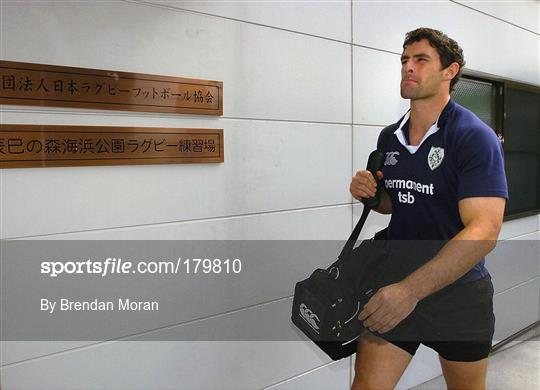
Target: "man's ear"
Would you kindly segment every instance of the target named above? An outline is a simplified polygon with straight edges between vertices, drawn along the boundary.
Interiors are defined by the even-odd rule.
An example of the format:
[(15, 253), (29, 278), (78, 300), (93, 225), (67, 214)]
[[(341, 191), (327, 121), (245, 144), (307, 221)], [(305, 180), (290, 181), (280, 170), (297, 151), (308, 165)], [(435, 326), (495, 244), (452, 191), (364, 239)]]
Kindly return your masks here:
[(443, 74), (445, 78), (445, 79), (450, 80), (454, 78), (458, 73), (460, 69), (460, 65), (457, 63), (455, 62), (451, 64), (448, 67), (444, 69)]

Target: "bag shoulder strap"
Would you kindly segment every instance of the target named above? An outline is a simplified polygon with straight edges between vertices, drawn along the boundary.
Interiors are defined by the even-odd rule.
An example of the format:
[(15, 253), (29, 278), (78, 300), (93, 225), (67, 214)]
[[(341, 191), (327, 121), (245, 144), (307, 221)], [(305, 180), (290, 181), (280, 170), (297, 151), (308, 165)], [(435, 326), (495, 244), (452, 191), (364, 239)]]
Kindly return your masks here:
[(399, 126), (401, 119), (398, 122), (391, 125), (387, 126), (380, 132), (377, 143), (377, 150), (379, 150), (383, 152), (386, 152), (389, 141), (392, 136)]
[[(354, 245), (355, 244), (371, 210), (372, 209), (368, 207), (364, 207), (362, 214), (358, 222), (352, 232), (341, 252), (338, 258), (343, 259), (349, 257), (352, 252)], [(399, 121), (391, 125), (387, 126), (380, 132), (377, 143), (377, 150), (382, 152), (386, 152), (389, 140), (396, 130), (404, 117), (404, 115)]]

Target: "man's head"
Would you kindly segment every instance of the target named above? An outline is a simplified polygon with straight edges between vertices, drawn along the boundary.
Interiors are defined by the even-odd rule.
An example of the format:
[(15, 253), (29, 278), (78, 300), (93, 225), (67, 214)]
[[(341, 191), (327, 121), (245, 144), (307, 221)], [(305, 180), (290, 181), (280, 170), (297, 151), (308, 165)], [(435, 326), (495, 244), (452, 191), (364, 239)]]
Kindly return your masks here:
[(461, 74), (461, 70), (465, 64), (463, 53), (457, 42), (447, 36), (440, 31), (428, 28), (420, 28), (406, 33), (401, 60), (402, 66), (401, 94), (403, 98), (415, 100), (432, 96), (439, 93), (449, 93), (457, 82)]

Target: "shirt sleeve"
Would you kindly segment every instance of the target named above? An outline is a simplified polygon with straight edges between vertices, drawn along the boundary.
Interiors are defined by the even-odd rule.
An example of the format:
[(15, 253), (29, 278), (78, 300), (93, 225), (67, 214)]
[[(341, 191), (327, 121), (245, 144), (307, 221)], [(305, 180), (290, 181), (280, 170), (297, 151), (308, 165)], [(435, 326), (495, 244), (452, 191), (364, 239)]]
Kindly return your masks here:
[(468, 130), (458, 144), (457, 152), (458, 154), (457, 164), (458, 172), (458, 198), (459, 200), (469, 197), (500, 197), (508, 199), (508, 191), (505, 171), (502, 145), (493, 130), (488, 127), (484, 127), (478, 126)]

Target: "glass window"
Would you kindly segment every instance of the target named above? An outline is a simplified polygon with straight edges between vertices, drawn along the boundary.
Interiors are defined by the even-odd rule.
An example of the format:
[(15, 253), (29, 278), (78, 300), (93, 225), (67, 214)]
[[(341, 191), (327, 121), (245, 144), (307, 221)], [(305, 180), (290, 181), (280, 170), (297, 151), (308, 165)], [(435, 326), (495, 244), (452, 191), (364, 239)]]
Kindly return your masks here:
[(452, 93), (452, 99), (461, 105), (472, 111), (485, 123), (493, 129), (497, 129), (496, 122), (496, 108), (497, 86), (493, 83), (465, 78), (461, 78), (459, 82), (455, 85), (455, 89)]
[(507, 214), (513, 214), (525, 212), (529, 210), (540, 209), (539, 194), (540, 178), (539, 174), (540, 156), (540, 93), (511, 84), (507, 86), (505, 95), (506, 107), (504, 130), (504, 140), (505, 160), (510, 197), (507, 207)]
[(468, 75), (461, 78), (451, 95), (456, 102), (469, 109), (496, 132), (503, 143), (505, 158), (505, 164), (510, 198), (505, 211), (506, 217), (518, 217), (538, 213), (540, 209), (540, 87), (506, 81), (477, 78)]

